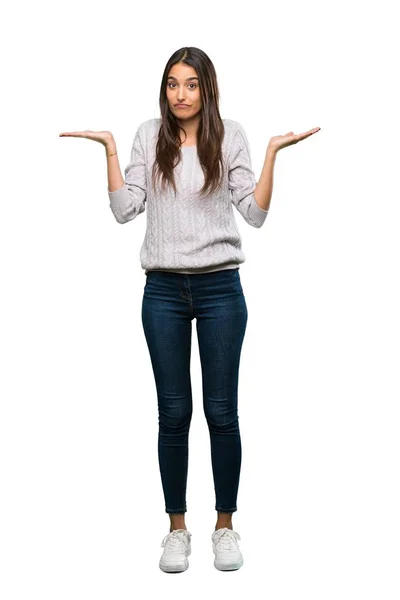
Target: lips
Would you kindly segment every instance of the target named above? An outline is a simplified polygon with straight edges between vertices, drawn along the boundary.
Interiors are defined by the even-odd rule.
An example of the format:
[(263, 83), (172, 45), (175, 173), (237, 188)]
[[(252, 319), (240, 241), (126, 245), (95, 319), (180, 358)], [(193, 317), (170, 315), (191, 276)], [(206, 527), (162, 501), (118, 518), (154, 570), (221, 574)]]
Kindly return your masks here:
[(187, 108), (188, 106), (189, 105), (179, 104), (174, 106), (177, 108)]

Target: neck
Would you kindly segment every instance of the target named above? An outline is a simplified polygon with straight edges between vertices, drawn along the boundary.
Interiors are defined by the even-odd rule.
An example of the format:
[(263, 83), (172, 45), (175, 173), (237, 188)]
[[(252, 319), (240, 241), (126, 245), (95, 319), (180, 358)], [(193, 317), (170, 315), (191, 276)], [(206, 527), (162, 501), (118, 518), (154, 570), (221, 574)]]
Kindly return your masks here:
[(181, 132), (181, 141), (186, 143), (195, 144), (197, 140), (197, 133), (200, 120), (200, 116), (197, 115), (191, 119), (185, 120), (178, 120), (178, 124), (184, 129), (185, 133)]

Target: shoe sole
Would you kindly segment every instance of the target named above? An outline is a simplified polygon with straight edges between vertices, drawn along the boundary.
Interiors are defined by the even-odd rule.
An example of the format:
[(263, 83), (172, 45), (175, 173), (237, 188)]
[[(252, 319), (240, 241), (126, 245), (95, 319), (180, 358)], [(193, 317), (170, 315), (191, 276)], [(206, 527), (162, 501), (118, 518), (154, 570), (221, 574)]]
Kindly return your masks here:
[(176, 565), (163, 565), (161, 562), (159, 565), (160, 569), (164, 572), (169, 573), (178, 573), (183, 572), (188, 569), (189, 564), (187, 560), (184, 565), (174, 566)]
[(230, 571), (239, 569), (243, 564), (243, 558), (236, 563), (232, 563), (230, 564), (218, 563), (215, 559), (214, 561), (214, 565), (216, 569), (223, 571)]
[[(159, 567), (163, 572), (170, 573), (176, 573), (183, 572), (187, 570), (189, 566), (188, 558), (186, 558), (184, 563), (182, 564), (173, 565), (169, 564), (164, 564), (160, 558)], [(188, 557), (191, 553), (191, 548), (188, 553)]]

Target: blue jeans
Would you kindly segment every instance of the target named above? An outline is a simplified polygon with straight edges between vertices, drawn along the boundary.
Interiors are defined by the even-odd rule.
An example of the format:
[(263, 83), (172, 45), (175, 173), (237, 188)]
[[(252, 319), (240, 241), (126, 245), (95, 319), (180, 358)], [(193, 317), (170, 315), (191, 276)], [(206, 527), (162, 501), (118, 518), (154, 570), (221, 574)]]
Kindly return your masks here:
[(203, 405), (210, 436), (212, 466), (217, 512), (236, 512), (242, 453), (238, 417), (238, 376), (241, 350), (247, 323), (247, 308), (238, 269), (234, 268), (199, 274), (185, 274), (173, 272), (149, 271), (146, 276), (142, 306), (142, 322), (153, 368), (158, 400), (158, 457), (166, 511), (173, 514), (187, 512), (186, 491), (188, 468), (188, 439), (192, 413), (192, 395), (190, 369), (192, 321), (195, 317), (202, 373)]

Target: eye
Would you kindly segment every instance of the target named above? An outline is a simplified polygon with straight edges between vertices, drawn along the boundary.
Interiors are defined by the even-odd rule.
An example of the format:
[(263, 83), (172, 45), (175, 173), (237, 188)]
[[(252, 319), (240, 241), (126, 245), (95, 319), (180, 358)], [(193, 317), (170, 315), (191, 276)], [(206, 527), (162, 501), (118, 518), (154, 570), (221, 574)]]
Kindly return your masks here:
[[(168, 87), (172, 85), (174, 86), (176, 85), (175, 82), (169, 82), (168, 85)], [(197, 87), (197, 85), (193, 83), (188, 84), (193, 86), (195, 87), (191, 89), (193, 89)]]

